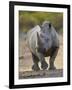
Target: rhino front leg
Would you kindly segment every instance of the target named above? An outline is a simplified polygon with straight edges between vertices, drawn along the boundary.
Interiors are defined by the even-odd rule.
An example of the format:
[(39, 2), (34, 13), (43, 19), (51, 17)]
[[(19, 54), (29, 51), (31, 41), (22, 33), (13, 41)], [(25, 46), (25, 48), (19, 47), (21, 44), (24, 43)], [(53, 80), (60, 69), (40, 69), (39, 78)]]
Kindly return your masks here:
[(46, 62), (44, 57), (42, 53), (38, 52), (37, 55), (39, 59), (39, 60), (41, 63), (41, 67), (43, 70), (47, 69), (48, 66), (47, 62)]
[(36, 56), (33, 54), (32, 53), (33, 63), (34, 63), (32, 67), (32, 70), (36, 71), (40, 70), (39, 66), (38, 65), (39, 59), (36, 57), (38, 56)]
[(50, 65), (49, 70), (53, 70), (57, 68), (54, 66), (54, 62), (58, 52), (59, 48), (53, 48), (51, 53), (52, 53), (50, 57), (49, 63)]

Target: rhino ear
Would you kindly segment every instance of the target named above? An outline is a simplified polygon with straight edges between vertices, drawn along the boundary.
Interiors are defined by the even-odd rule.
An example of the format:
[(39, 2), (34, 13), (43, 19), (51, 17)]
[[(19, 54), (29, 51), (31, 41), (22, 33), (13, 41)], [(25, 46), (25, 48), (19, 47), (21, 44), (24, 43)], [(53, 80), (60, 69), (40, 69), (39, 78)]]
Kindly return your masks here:
[(51, 28), (51, 23), (49, 23), (49, 28)]

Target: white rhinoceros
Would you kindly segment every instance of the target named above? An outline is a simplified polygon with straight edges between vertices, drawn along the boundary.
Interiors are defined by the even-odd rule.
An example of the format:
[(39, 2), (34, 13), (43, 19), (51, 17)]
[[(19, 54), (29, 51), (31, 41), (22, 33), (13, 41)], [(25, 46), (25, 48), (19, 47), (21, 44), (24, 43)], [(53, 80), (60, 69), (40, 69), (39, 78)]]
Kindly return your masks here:
[(40, 70), (38, 63), (40, 60), (41, 64), (41, 68), (44, 69), (42, 70), (47, 69), (48, 65), (46, 61), (45, 62), (45, 57), (51, 56), (50, 57), (49, 63), (50, 65), (49, 69), (56, 69), (54, 65), (54, 61), (57, 55), (59, 47), (59, 37), (55, 29), (52, 24), (48, 21), (44, 21), (42, 25), (40, 26), (38, 25), (33, 28), (34, 29), (29, 30), (28, 34), (27, 32), (27, 37), (28, 45), (32, 54), (32, 56), (34, 64), (32, 67), (32, 69), (36, 71), (39, 70)]

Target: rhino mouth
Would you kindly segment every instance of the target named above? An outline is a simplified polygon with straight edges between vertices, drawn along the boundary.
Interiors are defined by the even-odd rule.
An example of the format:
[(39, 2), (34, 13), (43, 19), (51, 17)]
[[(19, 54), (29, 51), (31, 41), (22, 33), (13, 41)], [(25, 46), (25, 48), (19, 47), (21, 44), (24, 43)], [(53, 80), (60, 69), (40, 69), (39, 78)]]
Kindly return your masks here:
[(46, 48), (38, 48), (38, 52), (42, 53), (45, 57), (50, 56), (52, 52), (52, 48), (49, 48), (47, 51)]
[(41, 54), (45, 54), (46, 53), (46, 49), (44, 48), (38, 48), (38, 52), (43, 53)]

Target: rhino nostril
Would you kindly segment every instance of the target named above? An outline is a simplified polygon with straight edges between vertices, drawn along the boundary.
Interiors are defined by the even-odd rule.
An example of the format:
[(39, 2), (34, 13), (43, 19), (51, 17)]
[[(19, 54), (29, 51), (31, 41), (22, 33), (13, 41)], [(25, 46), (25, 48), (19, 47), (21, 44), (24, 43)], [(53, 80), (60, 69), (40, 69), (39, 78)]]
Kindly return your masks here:
[(46, 41), (47, 43), (49, 39), (48, 38), (44, 40)]

